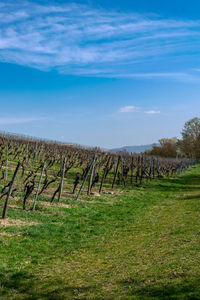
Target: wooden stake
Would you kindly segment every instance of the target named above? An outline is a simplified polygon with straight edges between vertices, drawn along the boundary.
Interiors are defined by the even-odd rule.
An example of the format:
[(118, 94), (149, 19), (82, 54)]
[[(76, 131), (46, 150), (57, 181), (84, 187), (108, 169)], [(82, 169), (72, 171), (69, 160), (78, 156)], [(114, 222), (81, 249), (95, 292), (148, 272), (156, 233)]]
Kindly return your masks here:
[(109, 158), (104, 169), (104, 171), (100, 185), (99, 191), (99, 195), (101, 193), (103, 185), (104, 179), (105, 181), (106, 174), (108, 170), (109, 165), (111, 157), (109, 157)]
[(60, 186), (59, 191), (58, 198), (58, 202), (60, 202), (62, 194), (63, 184), (64, 177), (65, 173), (66, 159), (66, 158), (65, 156), (62, 169), (61, 178)]
[(152, 169), (153, 175), (153, 179), (155, 179), (155, 159), (153, 157), (153, 171)]
[(40, 188), (43, 175), (46, 163), (47, 162), (44, 162), (43, 167), (42, 169), (40, 178), (36, 194), (35, 195), (34, 204), (32, 210), (35, 210), (37, 200)]
[(124, 173), (123, 163), (121, 160), (121, 170), (122, 180), (122, 184), (123, 188), (125, 188), (125, 184)]
[(138, 156), (137, 161), (137, 165), (136, 178), (136, 184), (138, 181), (139, 174), (140, 160), (140, 156)]
[(86, 181), (91, 169), (92, 169), (92, 167), (94, 163), (94, 159), (93, 159), (91, 164), (90, 167), (89, 167), (85, 177), (79, 191), (77, 196), (75, 200), (78, 200), (80, 196), (82, 190), (84, 186)]
[(92, 186), (92, 182), (94, 173), (94, 168), (96, 157), (96, 155), (95, 155), (93, 160), (93, 164), (92, 165), (90, 178), (88, 187), (88, 191), (87, 194), (90, 195)]
[(120, 156), (119, 155), (116, 168), (114, 176), (112, 186), (112, 190), (114, 187), (114, 186), (117, 174), (120, 160)]
[(17, 166), (14, 172), (12, 179), (10, 183), (8, 192), (4, 206), (2, 217), (2, 219), (5, 219), (6, 217), (8, 205), (9, 199), (12, 192), (12, 189), (14, 182), (16, 176), (20, 166), (20, 162), (18, 162)]
[(144, 162), (143, 157), (142, 155), (141, 158), (140, 163), (141, 161), (140, 168), (140, 179), (139, 177), (140, 181), (140, 185), (142, 183), (143, 175), (144, 168), (143, 170), (144, 166)]
[(8, 166), (8, 142), (6, 145), (6, 170), (5, 179), (7, 182), (7, 178)]
[(105, 167), (104, 171), (100, 185), (99, 191), (99, 195), (101, 193), (104, 180), (105, 180), (105, 176), (107, 171), (107, 167)]
[(131, 181), (130, 179), (131, 183), (132, 186), (133, 183), (133, 176), (134, 166), (133, 162), (134, 164), (134, 160), (132, 156), (131, 165)]

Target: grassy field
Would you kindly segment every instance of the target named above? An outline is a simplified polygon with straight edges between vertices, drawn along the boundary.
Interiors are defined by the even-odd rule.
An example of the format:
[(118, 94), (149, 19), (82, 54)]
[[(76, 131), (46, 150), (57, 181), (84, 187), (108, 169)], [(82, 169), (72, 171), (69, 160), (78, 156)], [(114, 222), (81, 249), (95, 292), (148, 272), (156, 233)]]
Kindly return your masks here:
[(39, 202), (36, 212), (23, 211), (18, 203), (8, 208), (8, 220), (0, 222), (0, 300), (18, 299), (34, 300), (45, 299), (55, 300), (62, 299), (180, 299), (200, 299), (200, 204), (200, 165), (183, 173), (181, 177), (168, 179), (162, 179), (124, 191), (119, 192), (115, 195), (103, 194), (99, 197), (84, 197), (78, 202), (66, 199), (59, 205)]

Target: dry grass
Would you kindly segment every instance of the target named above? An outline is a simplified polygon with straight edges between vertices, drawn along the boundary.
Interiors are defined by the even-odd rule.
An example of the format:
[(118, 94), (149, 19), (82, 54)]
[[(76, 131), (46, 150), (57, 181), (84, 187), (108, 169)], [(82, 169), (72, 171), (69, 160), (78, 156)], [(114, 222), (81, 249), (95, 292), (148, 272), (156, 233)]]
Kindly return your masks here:
[(37, 222), (23, 221), (19, 219), (15, 219), (7, 218), (5, 219), (0, 219), (0, 226), (6, 226), (4, 227), (13, 226), (29, 226), (41, 224)]

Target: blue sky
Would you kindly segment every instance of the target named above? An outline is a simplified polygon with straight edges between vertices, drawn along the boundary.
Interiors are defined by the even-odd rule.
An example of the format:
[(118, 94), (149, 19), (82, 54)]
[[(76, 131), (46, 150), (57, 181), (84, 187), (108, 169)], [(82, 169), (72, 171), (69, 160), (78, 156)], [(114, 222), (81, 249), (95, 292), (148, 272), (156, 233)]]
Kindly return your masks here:
[(200, 19), (198, 15), (200, 10), (200, 2), (183, 0), (163, 1), (158, 0), (60, 1), (15, 1), (1, 0), (0, 5), (0, 97), (1, 104), (0, 119), (0, 130), (88, 145), (109, 148), (124, 145), (135, 145), (152, 143), (163, 137), (180, 136), (180, 132), (186, 120), (200, 115)]

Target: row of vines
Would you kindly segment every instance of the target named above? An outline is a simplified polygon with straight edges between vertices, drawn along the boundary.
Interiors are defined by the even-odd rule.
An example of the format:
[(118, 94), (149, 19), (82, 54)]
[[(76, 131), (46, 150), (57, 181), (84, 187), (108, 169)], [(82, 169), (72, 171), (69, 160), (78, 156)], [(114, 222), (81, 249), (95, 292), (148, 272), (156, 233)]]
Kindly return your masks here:
[(114, 153), (103, 151), (97, 148), (86, 148), (69, 144), (64, 144), (56, 142), (29, 138), (21, 136), (0, 133), (0, 198), (3, 208), (3, 213), (2, 217), (6, 218), (8, 204), (9, 200), (14, 198), (22, 204), (22, 208), (26, 211), (28, 203), (31, 203), (31, 209), (36, 209), (38, 201), (47, 200), (50, 202), (60, 202), (64, 199), (69, 199), (78, 200), (81, 195), (86, 195), (106, 193), (112, 193), (115, 188), (137, 187), (139, 185), (157, 178), (180, 175), (182, 171), (195, 163), (195, 160), (183, 159), (166, 159), (139, 154), (119, 153)]

